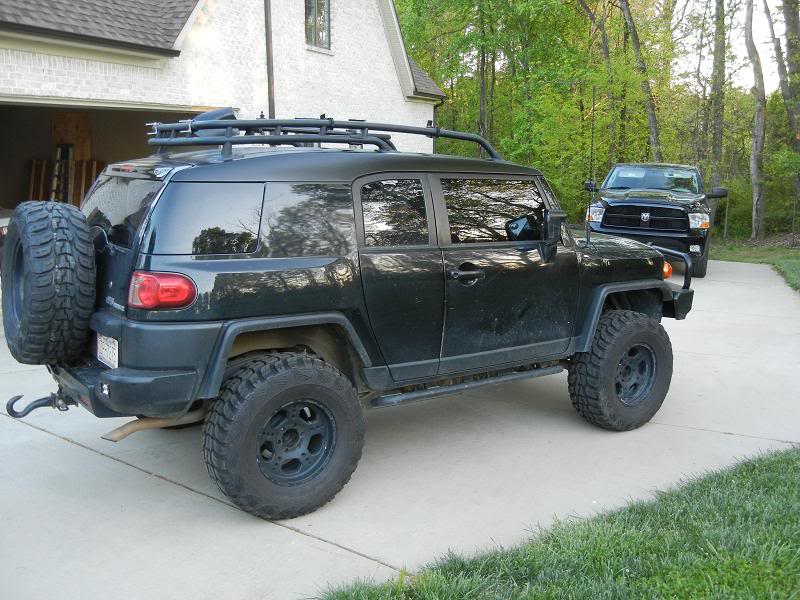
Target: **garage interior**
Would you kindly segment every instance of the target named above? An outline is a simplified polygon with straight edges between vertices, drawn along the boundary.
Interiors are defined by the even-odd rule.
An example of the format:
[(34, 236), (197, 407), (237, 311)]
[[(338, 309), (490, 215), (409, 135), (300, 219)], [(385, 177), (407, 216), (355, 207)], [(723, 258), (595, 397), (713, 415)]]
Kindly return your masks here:
[(0, 105), (0, 125), (7, 134), (0, 141), (0, 162), (2, 169), (0, 180), (0, 207), (12, 209), (24, 200), (56, 200), (79, 205), (83, 196), (106, 164), (152, 154), (154, 149), (147, 145), (147, 123), (157, 121), (168, 122), (191, 117), (197, 113), (53, 106), (6, 105)]

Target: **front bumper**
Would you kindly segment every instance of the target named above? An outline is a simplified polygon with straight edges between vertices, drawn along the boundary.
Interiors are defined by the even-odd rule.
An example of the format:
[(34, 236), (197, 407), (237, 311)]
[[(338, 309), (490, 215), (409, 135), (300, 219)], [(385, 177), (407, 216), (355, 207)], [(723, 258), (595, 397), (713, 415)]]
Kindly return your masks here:
[[(704, 252), (707, 239), (707, 230), (669, 231), (659, 231), (647, 229), (612, 227), (607, 227), (595, 221), (588, 221), (592, 232), (618, 236), (638, 241), (647, 244), (652, 244), (690, 254), (694, 256), (700, 256)], [(690, 245), (700, 245), (700, 252), (690, 252)]]
[(197, 323), (137, 322), (102, 310), (92, 317), (91, 330), (118, 340), (120, 367), (112, 369), (89, 357), (81, 364), (74, 366), (52, 365), (48, 368), (59, 385), (63, 395), (86, 408), (99, 417), (137, 416), (160, 417), (172, 417), (184, 414), (198, 397), (198, 391), (221, 330), (221, 322)]

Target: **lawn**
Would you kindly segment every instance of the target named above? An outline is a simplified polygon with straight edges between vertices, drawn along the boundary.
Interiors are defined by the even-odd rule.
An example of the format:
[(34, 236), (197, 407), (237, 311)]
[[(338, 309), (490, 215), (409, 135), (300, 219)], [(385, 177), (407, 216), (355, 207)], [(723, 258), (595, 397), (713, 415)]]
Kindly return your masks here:
[(497, 550), (471, 559), (451, 556), (413, 576), (407, 575), (385, 585), (357, 584), (327, 593), (327, 600), (352, 599), (479, 600), (521, 598), (792, 598), (800, 598), (800, 447), (765, 455), (689, 482), (673, 490), (658, 493), (654, 500), (635, 502), (617, 511), (584, 520), (561, 521), (521, 547)]
[(725, 242), (714, 240), (711, 246), (710, 259), (717, 260), (772, 264), (777, 271), (783, 275), (789, 285), (800, 292), (800, 247), (790, 247), (778, 245), (756, 245), (743, 241)]

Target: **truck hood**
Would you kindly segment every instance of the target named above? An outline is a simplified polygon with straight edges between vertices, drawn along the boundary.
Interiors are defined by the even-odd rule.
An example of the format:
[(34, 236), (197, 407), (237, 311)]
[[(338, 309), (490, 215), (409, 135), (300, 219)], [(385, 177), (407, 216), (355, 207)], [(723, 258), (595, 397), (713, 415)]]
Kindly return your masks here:
[(610, 205), (621, 204), (663, 205), (677, 205), (689, 211), (708, 211), (705, 194), (698, 194), (665, 190), (643, 189), (612, 190), (607, 189), (600, 189), (598, 195)]

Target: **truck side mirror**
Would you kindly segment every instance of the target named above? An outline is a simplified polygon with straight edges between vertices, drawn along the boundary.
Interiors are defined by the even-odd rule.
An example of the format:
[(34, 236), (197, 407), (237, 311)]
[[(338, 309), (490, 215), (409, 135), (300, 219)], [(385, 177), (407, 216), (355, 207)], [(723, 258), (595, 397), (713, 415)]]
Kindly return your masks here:
[(589, 180), (588, 180), (584, 182), (583, 187), (585, 191), (591, 192), (595, 192), (597, 191), (597, 187), (596, 182)]
[(722, 198), (727, 197), (728, 193), (727, 188), (721, 187), (713, 187), (710, 192), (706, 194), (706, 198)]

